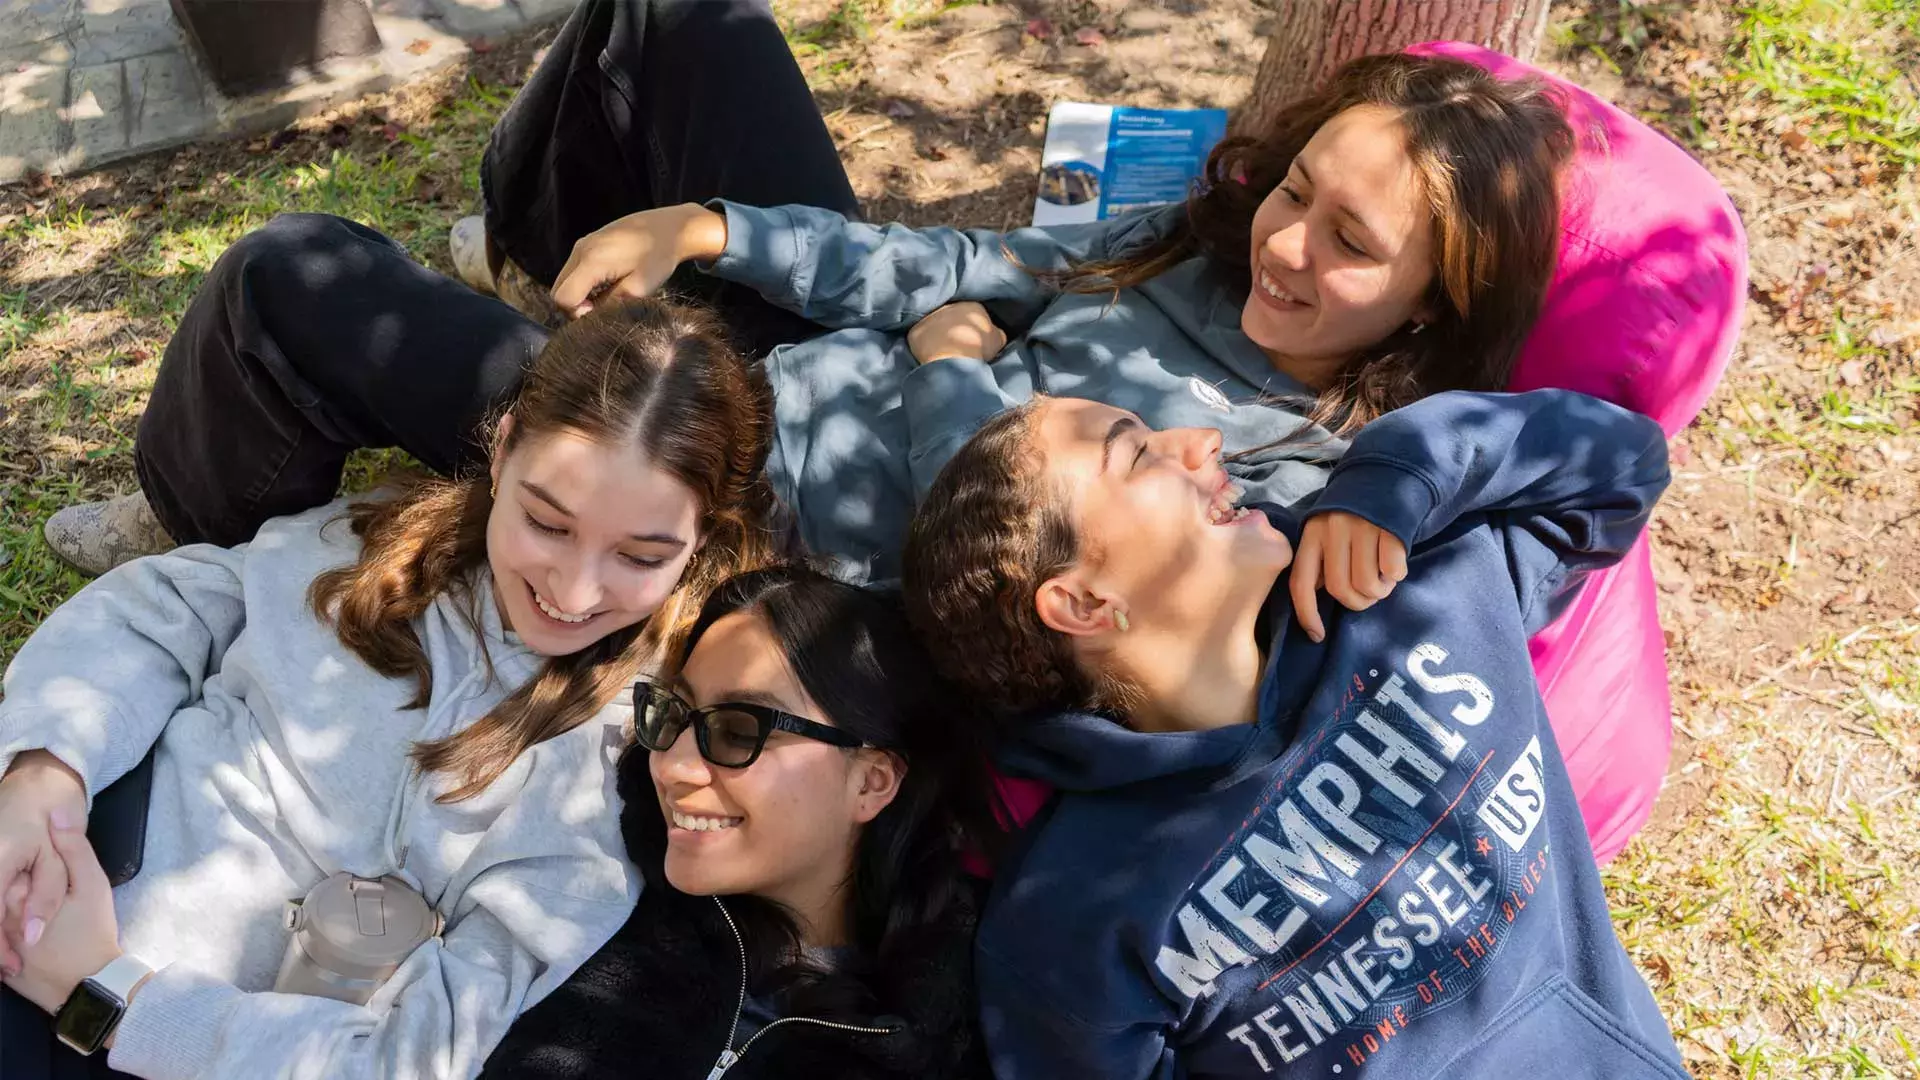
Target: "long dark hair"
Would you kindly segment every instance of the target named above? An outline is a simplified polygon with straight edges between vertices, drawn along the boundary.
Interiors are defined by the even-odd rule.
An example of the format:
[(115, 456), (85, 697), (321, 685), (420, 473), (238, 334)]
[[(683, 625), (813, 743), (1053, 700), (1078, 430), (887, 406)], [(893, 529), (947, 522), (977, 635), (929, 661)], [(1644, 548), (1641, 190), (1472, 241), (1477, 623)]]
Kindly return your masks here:
[[(707, 629), (727, 615), (746, 611), (764, 620), (798, 681), (837, 727), (901, 756), (907, 767), (897, 796), (861, 831), (853, 857), (848, 925), (858, 959), (851, 970), (823, 973), (799, 957), (799, 930), (792, 913), (764, 897), (732, 896), (723, 898), (747, 945), (749, 981), (760, 992), (785, 992), (795, 1009), (816, 1016), (870, 1016), (867, 983), (909, 975), (894, 958), (924, 954), (926, 936), (952, 924), (955, 911), (974, 902), (960, 862), (964, 850), (991, 850), (999, 834), (983, 727), (968, 722), (955, 691), (936, 676), (895, 595), (850, 585), (803, 566), (779, 566), (739, 575), (712, 592), (688, 636), (682, 656), (690, 655)], [(623, 828), (629, 850), (650, 890), (673, 890), (665, 875), (666, 827), (643, 758), (649, 752), (636, 744), (626, 752), (641, 759), (622, 762)]]
[(1312, 403), (1308, 419), (1343, 437), (1390, 410), (1445, 390), (1504, 390), (1525, 339), (1537, 319), (1556, 263), (1559, 220), (1558, 172), (1573, 154), (1574, 137), (1550, 86), (1537, 79), (1502, 81), (1474, 64), (1447, 57), (1388, 54), (1357, 58), (1342, 67), (1324, 88), (1281, 109), (1267, 132), (1226, 139), (1215, 147), (1179, 226), (1145, 247), (1043, 276), (1069, 291), (1097, 293), (1138, 284), (1201, 253), (1238, 289), (1251, 289), (1248, 248), (1255, 211), (1286, 176), (1295, 157), (1326, 122), (1347, 109), (1370, 104), (1396, 112), (1431, 215), (1435, 274), (1425, 301), (1433, 316), (1418, 335), (1405, 328), (1351, 357)]
[[(503, 456), (528, 440), (567, 430), (609, 445), (629, 446), (687, 486), (700, 500), (702, 544), (661, 609), (640, 624), (611, 633), (579, 652), (547, 659), (540, 672), (473, 725), (448, 737), (416, 746), (412, 756), (423, 770), (451, 772), (457, 785), (440, 798), (453, 802), (479, 793), (527, 749), (575, 727), (611, 701), (643, 664), (672, 651), (711, 588), (730, 574), (769, 562), (772, 548), (764, 520), (771, 499), (762, 473), (771, 443), (771, 393), (763, 372), (731, 348), (717, 319), (698, 308), (647, 299), (601, 309), (560, 329), (534, 360), (509, 410), (514, 418), (508, 438), (488, 441)], [(402, 480), (396, 495), (353, 503), (346, 515), (363, 546), (356, 562), (321, 574), (309, 589), (310, 605), (349, 649), (382, 675), (414, 679), (418, 691), (409, 707), (424, 707), (431, 688), (431, 667), (412, 624), (442, 592), (469, 590), (468, 614), (477, 622), (470, 586), (487, 559), (486, 531), (494, 500), (486, 472), (453, 479), (417, 475)]]
[(1076, 660), (1070, 639), (1043, 624), (1034, 600), (1040, 586), (1080, 561), (1080, 544), (1064, 494), (1047, 481), (1043, 462), (1033, 443), (1034, 422), (1049, 398), (1040, 395), (987, 421), (944, 466), (912, 520), (904, 552), (903, 585), (905, 607), (941, 673), (980, 704), (1002, 726), (1046, 710), (1078, 709), (1124, 715), (1132, 703), (1131, 688), (1115, 676), (1087, 672)]

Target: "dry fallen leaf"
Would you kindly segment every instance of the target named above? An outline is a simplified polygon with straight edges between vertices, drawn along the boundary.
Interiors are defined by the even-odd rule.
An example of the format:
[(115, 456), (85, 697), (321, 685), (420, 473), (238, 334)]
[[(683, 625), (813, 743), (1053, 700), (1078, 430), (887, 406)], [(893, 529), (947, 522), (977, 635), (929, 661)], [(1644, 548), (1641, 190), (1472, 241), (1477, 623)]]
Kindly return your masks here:
[(424, 39), (415, 39), (405, 47), (405, 51), (413, 55), (423, 55), (432, 49), (432, 45), (431, 41)]
[(1051, 21), (1043, 17), (1037, 17), (1028, 21), (1025, 27), (1025, 33), (1030, 36), (1043, 41), (1050, 39), (1055, 31)]
[(1862, 385), (1865, 381), (1864, 366), (1859, 360), (1849, 360), (1839, 364), (1838, 373), (1841, 380), (1847, 386), (1854, 387)]
[(1086, 27), (1076, 31), (1073, 38), (1078, 45), (1089, 47), (1097, 47), (1104, 44), (1106, 40), (1103, 33), (1096, 28)]

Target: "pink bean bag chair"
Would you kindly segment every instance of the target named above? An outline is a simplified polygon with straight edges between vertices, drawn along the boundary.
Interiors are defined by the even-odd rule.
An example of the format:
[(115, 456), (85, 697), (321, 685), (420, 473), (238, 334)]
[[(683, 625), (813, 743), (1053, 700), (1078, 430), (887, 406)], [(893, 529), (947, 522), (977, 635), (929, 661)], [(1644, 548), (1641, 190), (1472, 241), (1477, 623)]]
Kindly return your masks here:
[[(1508, 56), (1465, 42), (1428, 42), (1407, 51), (1463, 58), (1505, 79), (1536, 75), (1559, 89), (1580, 145), (1563, 179), (1559, 264), (1538, 322), (1521, 354), (1510, 388), (1517, 391), (1553, 387), (1577, 390), (1625, 406), (1656, 420), (1671, 437), (1692, 420), (1721, 376), (1737, 338), (1746, 286), (1746, 242), (1736, 211), (1718, 183), (1686, 152), (1631, 116), (1582, 89)], [(1671, 697), (1648, 542), (1644, 535), (1621, 563), (1588, 579), (1567, 612), (1530, 642), (1536, 675), (1599, 861), (1607, 863), (1646, 822), (1664, 777), (1671, 742)], [(1001, 780), (1003, 796), (1017, 821), (1030, 819), (1050, 793), (1044, 785), (1009, 778)]]
[[(1558, 87), (1580, 145), (1563, 181), (1561, 245), (1556, 272), (1540, 318), (1519, 358), (1510, 389), (1569, 388), (1642, 412), (1673, 436), (1693, 419), (1720, 378), (1737, 339), (1746, 288), (1746, 240), (1737, 213), (1720, 185), (1684, 151), (1638, 120), (1582, 89), (1505, 55), (1464, 42), (1431, 42), (1407, 50), (1466, 59), (1505, 79), (1534, 75)], [(1665, 774), (1671, 741), (1671, 698), (1648, 541), (1644, 535), (1621, 563), (1588, 579), (1569, 611), (1530, 642), (1535, 671), (1599, 861), (1609, 861), (1647, 820)]]

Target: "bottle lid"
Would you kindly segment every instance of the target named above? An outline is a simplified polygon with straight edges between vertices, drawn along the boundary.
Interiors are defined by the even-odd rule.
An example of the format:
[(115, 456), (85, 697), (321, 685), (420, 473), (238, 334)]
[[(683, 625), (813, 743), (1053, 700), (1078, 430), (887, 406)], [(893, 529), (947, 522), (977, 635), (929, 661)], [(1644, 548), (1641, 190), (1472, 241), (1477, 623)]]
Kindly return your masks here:
[(302, 946), (317, 964), (348, 978), (375, 979), (384, 977), (416, 948), (440, 932), (440, 918), (417, 891), (393, 875), (375, 879), (360, 878), (344, 871), (335, 873), (314, 887), (304, 900), (299, 936)]

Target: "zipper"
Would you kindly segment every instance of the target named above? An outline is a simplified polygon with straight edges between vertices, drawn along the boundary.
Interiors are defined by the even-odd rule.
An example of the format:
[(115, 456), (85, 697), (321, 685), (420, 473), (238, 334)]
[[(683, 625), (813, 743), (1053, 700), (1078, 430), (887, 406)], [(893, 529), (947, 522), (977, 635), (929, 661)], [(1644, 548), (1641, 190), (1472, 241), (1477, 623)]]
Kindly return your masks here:
[(726, 1041), (725, 1047), (705, 1080), (720, 1080), (729, 1069), (740, 1061), (753, 1044), (769, 1031), (784, 1024), (808, 1024), (856, 1034), (884, 1035), (894, 1033), (892, 1028), (861, 1026), (803, 1017), (793, 1017), (776, 1019), (759, 1030), (736, 1051), (732, 1046), (744, 1008), (747, 988), (747, 956), (743, 939), (736, 924), (720, 899), (714, 896), (714, 901), (721, 911), (735, 939), (740, 962), (740, 985), (735, 1014)]

